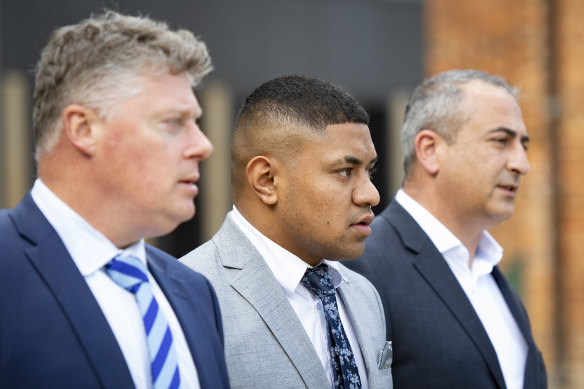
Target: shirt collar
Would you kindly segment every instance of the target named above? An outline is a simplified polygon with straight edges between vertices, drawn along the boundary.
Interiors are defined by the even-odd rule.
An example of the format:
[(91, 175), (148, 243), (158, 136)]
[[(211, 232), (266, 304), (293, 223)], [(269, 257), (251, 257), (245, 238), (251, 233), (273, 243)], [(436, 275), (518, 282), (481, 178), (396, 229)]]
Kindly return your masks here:
[[(297, 256), (282, 247), (265, 236), (243, 217), (234, 205), (230, 214), (231, 218), (251, 242), (261, 255), (278, 282), (287, 294), (291, 295), (294, 293), (306, 271), (310, 266)], [(334, 261), (323, 260), (331, 269), (331, 275), (333, 283), (336, 289), (342, 283), (343, 275), (338, 263)]]
[[(405, 209), (428, 236), (438, 250), (447, 260), (455, 258), (465, 266), (468, 266), (468, 261), (469, 253), (456, 236), (425, 208), (401, 189), (399, 189), (396, 195), (396, 201)], [(488, 232), (484, 230), (481, 235), (477, 249), (473, 261), (473, 267), (477, 266), (481, 269), (481, 273), (488, 270), (489, 274), (493, 267), (498, 264), (502, 258), (503, 252), (502, 248)]]
[(136, 256), (146, 265), (145, 245), (143, 239), (123, 250), (119, 249), (100, 232), (95, 229), (48, 188), (40, 179), (36, 179), (31, 192), (32, 198), (40, 210), (58, 234), (77, 267), (84, 277), (88, 276), (100, 269), (112, 259), (119, 254)]

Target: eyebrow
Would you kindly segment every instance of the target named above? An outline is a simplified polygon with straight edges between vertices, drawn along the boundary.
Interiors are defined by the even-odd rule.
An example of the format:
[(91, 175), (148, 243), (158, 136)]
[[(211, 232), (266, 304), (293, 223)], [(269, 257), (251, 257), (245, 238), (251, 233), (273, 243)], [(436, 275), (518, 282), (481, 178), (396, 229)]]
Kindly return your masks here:
[[(489, 133), (502, 132), (506, 133), (509, 136), (514, 138), (518, 136), (517, 131), (504, 127), (499, 127), (489, 131)], [(529, 143), (530, 139), (531, 138), (527, 135), (522, 135), (520, 141), (521, 139), (522, 144)]]
[[(359, 158), (352, 156), (345, 156), (343, 159), (336, 162), (337, 163), (343, 162), (348, 163), (354, 165), (359, 165), (363, 164), (363, 160), (362, 162)], [(369, 165), (374, 164), (377, 162), (378, 158), (377, 156), (374, 158), (368, 163)]]

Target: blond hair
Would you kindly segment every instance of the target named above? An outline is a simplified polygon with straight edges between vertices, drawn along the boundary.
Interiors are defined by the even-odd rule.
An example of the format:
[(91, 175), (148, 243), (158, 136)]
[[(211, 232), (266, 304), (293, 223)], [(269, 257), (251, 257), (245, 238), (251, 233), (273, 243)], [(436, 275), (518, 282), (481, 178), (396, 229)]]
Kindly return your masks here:
[(147, 17), (123, 15), (110, 10), (102, 14), (88, 18), (75, 25), (65, 26), (54, 31), (42, 52), (37, 67), (33, 100), (33, 129), (37, 161), (41, 154), (49, 152), (57, 142), (60, 131), (60, 116), (65, 107), (71, 104), (80, 104), (94, 110), (103, 118), (109, 117), (115, 104), (127, 95), (128, 81), (148, 71), (169, 72), (173, 74), (186, 74), (194, 88), (204, 76), (212, 70), (211, 61), (205, 43), (198, 39), (189, 31), (183, 29), (172, 31), (166, 23), (155, 21)]

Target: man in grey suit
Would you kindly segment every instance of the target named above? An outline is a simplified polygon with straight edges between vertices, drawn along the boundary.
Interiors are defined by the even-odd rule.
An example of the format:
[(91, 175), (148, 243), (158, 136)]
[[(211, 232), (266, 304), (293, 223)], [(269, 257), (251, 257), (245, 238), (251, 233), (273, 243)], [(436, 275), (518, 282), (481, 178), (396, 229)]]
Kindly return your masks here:
[[(369, 179), (377, 158), (368, 127), (368, 115), (360, 104), (347, 93), (325, 81), (305, 76), (285, 76), (264, 83), (247, 98), (237, 118), (232, 145), (232, 194), (234, 206), (213, 238), (180, 260), (207, 276), (217, 291), (224, 324), (225, 350), (230, 380), (232, 387), (263, 388), (391, 388), (391, 345), (385, 340), (385, 321), (379, 295), (367, 280), (335, 261), (356, 258), (362, 253), (373, 217), (371, 207), (379, 203), (379, 194)], [(325, 294), (318, 284), (328, 287)]]
[(529, 138), (516, 97), (517, 92), (502, 79), (479, 71), (455, 70), (440, 74), (425, 81), (414, 91), (408, 103), (402, 131), (402, 145), (404, 152), (405, 179), (393, 202), (376, 218), (363, 257), (347, 265), (368, 277), (380, 292), (386, 313), (388, 338), (393, 340), (394, 352), (392, 371), (396, 388), (546, 388), (546, 375), (542, 357), (534, 342), (526, 312), (518, 296), (510, 287), (497, 266), (502, 257), (502, 249), (487, 231), (512, 215), (521, 177), (529, 172), (526, 150)]

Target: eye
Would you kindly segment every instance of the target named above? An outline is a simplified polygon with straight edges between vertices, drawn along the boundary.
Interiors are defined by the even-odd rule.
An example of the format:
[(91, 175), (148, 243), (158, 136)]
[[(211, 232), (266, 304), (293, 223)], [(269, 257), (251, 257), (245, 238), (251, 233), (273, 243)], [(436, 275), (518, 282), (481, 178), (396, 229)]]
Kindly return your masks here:
[(185, 121), (181, 118), (173, 118), (175, 119), (171, 119), (170, 122), (173, 126), (182, 126), (184, 122)]
[(164, 121), (165, 124), (169, 129), (174, 130), (179, 130), (183, 128), (185, 123), (184, 119), (181, 117), (177, 117), (175, 118), (171, 118)]
[(342, 176), (347, 177), (347, 178), (351, 176), (353, 169), (354, 168), (346, 168), (339, 171), (339, 172)]
[(492, 139), (492, 140), (497, 146), (502, 148), (508, 146), (508, 145), (510, 142), (510, 138), (505, 136), (501, 136), (503, 137), (497, 137)]
[(367, 170), (369, 179), (371, 179), (375, 173), (376, 173), (378, 169), (375, 167), (373, 167)]

